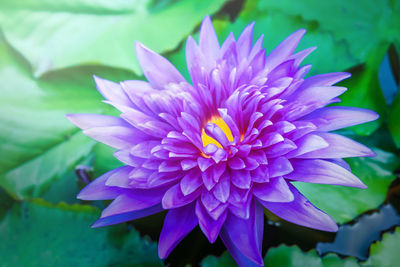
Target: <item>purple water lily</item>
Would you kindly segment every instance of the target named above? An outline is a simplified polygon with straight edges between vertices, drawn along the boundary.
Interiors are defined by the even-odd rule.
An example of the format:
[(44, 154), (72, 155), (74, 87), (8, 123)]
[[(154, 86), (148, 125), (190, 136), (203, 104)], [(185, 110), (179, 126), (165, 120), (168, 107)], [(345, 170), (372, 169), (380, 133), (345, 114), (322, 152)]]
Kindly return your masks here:
[(123, 113), (119, 117), (91, 114), (72, 114), (67, 117), (87, 135), (116, 149), (114, 156), (126, 165), (102, 175), (84, 188), (77, 197), (84, 200), (113, 200), (92, 227), (97, 227), (120, 223), (168, 210), (159, 241), (159, 256), (164, 259), (197, 224), (211, 243), (219, 236), (240, 266), (263, 265), (261, 250), (263, 234), (264, 208), (285, 220), (304, 226), (325, 231), (337, 231), (337, 225), (331, 217), (311, 204), (291, 183), (295, 181), (367, 188), (353, 173), (342, 158), (372, 156), (373, 152), (363, 145), (330, 131), (378, 119), (378, 115), (372, 111), (351, 107), (325, 106), (338, 101), (338, 97), (347, 89), (332, 85), (348, 77), (349, 73), (330, 73), (304, 78), (311, 66), (300, 66), (302, 61), (314, 48), (293, 53), (306, 30), (297, 30), (267, 55), (262, 46), (263, 35), (253, 44), (253, 24), (247, 26), (237, 41), (231, 33), (220, 46), (210, 18), (206, 17), (201, 24), (199, 44), (190, 36), (186, 41), (186, 57), (192, 83), (187, 82), (170, 62), (139, 43), (136, 44), (136, 53), (147, 82), (135, 80), (116, 83), (95, 77), (98, 89), (107, 102)]

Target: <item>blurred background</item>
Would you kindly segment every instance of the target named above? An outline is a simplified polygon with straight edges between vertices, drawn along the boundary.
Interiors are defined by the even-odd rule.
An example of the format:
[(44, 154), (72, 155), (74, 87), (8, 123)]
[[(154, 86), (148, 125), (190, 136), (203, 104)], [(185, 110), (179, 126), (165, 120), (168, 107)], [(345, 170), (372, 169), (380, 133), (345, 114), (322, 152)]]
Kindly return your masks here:
[(398, 92), (400, 76), (400, 1), (394, 0), (264, 0), (21, 0), (0, 0), (0, 266), (236, 266), (219, 239), (211, 246), (197, 227), (164, 262), (158, 259), (157, 242), (165, 212), (129, 223), (98, 229), (89, 228), (107, 202), (81, 202), (75, 198), (80, 189), (91, 180), (122, 164), (112, 157), (112, 149), (91, 140), (65, 119), (66, 113), (89, 113), (118, 114), (105, 104), (96, 89), (92, 76), (96, 75), (116, 82), (143, 78), (133, 48), (136, 40), (168, 58), (189, 80), (184, 53), (185, 41), (188, 35), (198, 36), (199, 24), (205, 15), (211, 15), (221, 42), (232, 30), (236, 38), (246, 25), (255, 20), (255, 38), (265, 34), (264, 47), (269, 51), (291, 33), (300, 28), (306, 28), (307, 32), (298, 49), (314, 46), (319, 47), (303, 63), (313, 65), (310, 75), (327, 72), (347, 71), (352, 73), (353, 77), (341, 83), (349, 89), (342, 97), (341, 105), (369, 108), (381, 114), (379, 120), (340, 132), (373, 148), (378, 157), (348, 160), (354, 173), (369, 186), (366, 190), (303, 183), (297, 187), (317, 206), (331, 215), (341, 226), (338, 234), (316, 231), (282, 221), (270, 214), (265, 228), (263, 250), (266, 266), (399, 266), (400, 228), (400, 181), (399, 177), (400, 119), (400, 96)]

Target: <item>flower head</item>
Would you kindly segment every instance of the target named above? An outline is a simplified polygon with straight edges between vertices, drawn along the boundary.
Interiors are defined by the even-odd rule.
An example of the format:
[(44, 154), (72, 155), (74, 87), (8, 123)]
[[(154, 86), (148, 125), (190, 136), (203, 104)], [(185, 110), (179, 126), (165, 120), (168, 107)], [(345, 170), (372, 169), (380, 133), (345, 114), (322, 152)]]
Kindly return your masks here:
[(219, 236), (239, 265), (263, 264), (261, 253), (264, 217), (263, 208), (286, 220), (303, 226), (326, 231), (337, 231), (337, 225), (331, 217), (314, 206), (292, 185), (293, 181), (349, 186), (362, 188), (366, 187), (350, 170), (343, 158), (375, 155), (370, 149), (354, 141), (330, 131), (374, 120), (378, 117), (376, 113), (364, 109), (326, 105), (336, 102), (346, 88), (332, 85), (348, 77), (349, 73), (331, 73), (304, 78), (311, 66), (300, 66), (302, 61), (314, 48), (293, 53), (306, 30), (297, 30), (267, 55), (262, 46), (263, 36), (253, 45), (253, 24), (248, 25), (236, 41), (232, 33), (220, 46), (209, 16), (201, 24), (199, 44), (190, 36), (186, 44), (186, 57), (192, 83), (187, 82), (170, 62), (141, 44), (136, 43), (136, 53), (147, 81), (125, 81), (118, 84), (95, 77), (98, 89), (107, 102), (122, 112), (120, 117), (90, 114), (72, 114), (67, 117), (87, 135), (116, 149), (114, 156), (126, 165), (102, 175), (83, 189), (78, 197), (85, 200), (113, 199), (112, 203), (103, 211), (101, 217), (93, 226), (98, 227), (129, 221), (168, 209), (159, 241), (159, 256), (164, 259), (178, 243), (198, 224), (211, 243)]

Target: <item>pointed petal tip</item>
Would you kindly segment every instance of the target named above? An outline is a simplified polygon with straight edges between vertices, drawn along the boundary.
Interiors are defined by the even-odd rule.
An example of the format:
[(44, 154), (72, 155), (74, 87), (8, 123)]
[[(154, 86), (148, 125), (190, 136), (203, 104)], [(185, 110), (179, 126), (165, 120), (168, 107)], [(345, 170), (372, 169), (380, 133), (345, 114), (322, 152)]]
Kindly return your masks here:
[(90, 227), (93, 228), (98, 228), (103, 227), (108, 225), (109, 224), (104, 224), (102, 218), (99, 218), (98, 220), (93, 223)]
[(101, 225), (96, 222), (94, 223), (89, 227), (94, 228), (98, 228), (103, 226)]
[(295, 36), (295, 37), (300, 39), (301, 38), (304, 36), (307, 30), (303, 28), (301, 28), (299, 29), (293, 33), (292, 34), (291, 36)]
[(75, 125), (77, 124), (74, 122), (74, 120), (77, 114), (71, 113), (67, 114), (65, 114), (66, 119), (67, 119), (72, 123)]
[(205, 15), (202, 21), (202, 25), (205, 23), (211, 23), (212, 21), (211, 20), (211, 16), (210, 15), (206, 15), (206, 17)]
[(368, 186), (363, 183), (362, 181), (361, 184), (358, 188), (363, 189), (368, 189)]
[(168, 252), (159, 245), (158, 246), (158, 254), (159, 258), (163, 260), (167, 258), (169, 254)]
[(339, 226), (335, 223), (331, 225), (325, 229), (323, 229), (324, 231), (331, 232), (337, 232), (339, 227), (337, 227)]

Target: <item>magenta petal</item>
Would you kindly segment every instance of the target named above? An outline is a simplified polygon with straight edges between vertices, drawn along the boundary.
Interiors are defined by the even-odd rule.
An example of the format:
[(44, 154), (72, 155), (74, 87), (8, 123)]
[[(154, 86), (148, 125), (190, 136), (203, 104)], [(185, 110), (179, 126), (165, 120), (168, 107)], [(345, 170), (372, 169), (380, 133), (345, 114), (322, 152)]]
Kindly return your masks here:
[(330, 86), (342, 80), (349, 78), (352, 75), (349, 73), (341, 72), (338, 72), (334, 73), (327, 73), (313, 76), (306, 79), (301, 86), (301, 88), (311, 87), (320, 86)]
[(251, 180), (250, 171), (238, 170), (236, 171), (232, 171), (230, 176), (232, 184), (239, 188), (244, 189), (249, 189), (251, 184)]
[(320, 109), (301, 119), (310, 120), (317, 126), (319, 131), (331, 131), (351, 126), (373, 121), (379, 118), (379, 115), (375, 112), (370, 110), (352, 107), (328, 107)]
[(221, 204), (221, 202), (215, 198), (215, 197), (211, 192), (204, 190), (203, 191), (201, 195), (201, 200), (204, 207), (210, 212), (216, 208)]
[(228, 146), (229, 142), (229, 141), (222, 129), (215, 124), (213, 123), (208, 123), (205, 128), (205, 131), (207, 135), (213, 138), (217, 141), (224, 147)]
[(324, 231), (335, 232), (338, 230), (338, 227), (334, 220), (328, 215), (311, 204), (293, 185), (289, 184), (289, 187), (294, 196), (294, 200), (291, 202), (282, 203), (274, 202), (268, 202), (260, 200), (261, 204), (270, 211), (283, 219), (299, 225)]
[(221, 228), (227, 216), (227, 212), (224, 212), (222, 216), (221, 216), (216, 220), (213, 219), (208, 213), (203, 206), (200, 201), (196, 201), (196, 215), (199, 221), (199, 224), (201, 229), (208, 239), (210, 243), (214, 243), (217, 238)]
[(362, 188), (367, 188), (358, 178), (349, 171), (345, 169), (334, 163), (324, 160), (315, 159), (306, 160), (292, 160), (292, 164), (295, 170), (292, 173), (285, 175), (285, 178), (298, 181), (310, 183), (326, 184), (348, 186)]
[[(261, 255), (262, 235), (259, 230), (259, 229), (263, 227), (257, 224), (263, 223), (263, 216), (262, 208), (257, 208), (258, 204), (253, 201), (252, 208), (251, 206), (250, 216), (247, 220), (239, 218), (233, 215), (229, 214), (227, 218), (223, 227), (223, 230), (226, 234), (229, 240), (233, 243), (232, 245), (237, 248), (240, 252), (259, 265), (263, 265), (263, 260)], [(262, 219), (258, 218), (261, 217)]]
[(288, 184), (282, 176), (277, 178), (271, 178), (269, 183), (255, 184), (253, 188), (253, 192), (254, 196), (255, 196), (261, 200), (265, 201), (274, 202), (291, 202), (294, 198), (293, 194), (289, 188)]
[(162, 206), (159, 204), (145, 209), (126, 213), (119, 214), (112, 216), (101, 218), (94, 223), (91, 227), (94, 228), (100, 227), (117, 224), (120, 223), (137, 219), (151, 215), (162, 211), (163, 210)]
[(304, 35), (306, 31), (304, 29), (300, 29), (289, 36), (283, 41), (267, 56), (266, 61), (266, 68), (271, 70), (281, 63), (294, 52), (303, 35)]
[(180, 187), (182, 192), (184, 196), (188, 195), (192, 193), (198, 188), (202, 185), (202, 178), (200, 173), (196, 170), (195, 171), (191, 171), (186, 174), (181, 180), (180, 183)]
[(289, 120), (295, 120), (304, 116), (319, 108), (323, 107), (331, 102), (331, 100), (345, 92), (348, 88), (334, 86), (330, 87), (326, 86), (326, 87), (320, 86), (322, 87), (308, 87), (303, 90), (299, 90), (294, 93), (289, 99), (291, 103), (286, 106), (282, 109), (285, 114), (285, 118)]
[(97, 127), (117, 126), (130, 128), (130, 124), (121, 118), (107, 115), (93, 114), (67, 114), (66, 117), (75, 125), (80, 128), (84, 130)]
[(167, 84), (171, 83), (176, 83), (185, 82), (185, 80), (179, 72), (168, 60), (154, 52), (148, 48), (141, 44), (137, 42), (135, 46), (137, 55), (139, 62), (144, 74), (153, 87), (159, 89), (164, 89)]
[(105, 184), (107, 186), (114, 186), (124, 188), (130, 188), (132, 187), (128, 185), (131, 181), (129, 178), (129, 176), (130, 172), (134, 169), (130, 166), (123, 166), (123, 167), (116, 169), (116, 172), (110, 175), (106, 181)]
[(232, 240), (229, 236), (226, 230), (222, 229), (221, 230), (220, 237), (226, 247), (238, 265), (240, 267), (255, 267), (264, 266), (264, 264), (257, 264), (246, 256), (237, 248)]
[(169, 210), (164, 221), (164, 224), (160, 236), (158, 250), (159, 257), (163, 259), (167, 257), (169, 254), (184, 237), (198, 224), (198, 220), (195, 214), (195, 206), (193, 202), (192, 204), (182, 207), (174, 209)]
[(83, 133), (92, 138), (98, 141), (115, 148), (120, 149), (128, 147), (134, 145), (140, 141), (148, 139), (148, 137), (144, 137), (142, 133), (138, 130), (133, 128), (129, 123), (120, 118), (105, 115), (89, 114), (68, 114), (67, 117), (74, 124), (84, 130)]
[(230, 178), (228, 172), (225, 172), (221, 177), (218, 183), (214, 186), (213, 191), (214, 197), (223, 203), (224, 203), (228, 200), (230, 192), (230, 186), (231, 188), (230, 182)]
[[(250, 215), (250, 211), (251, 205), (253, 199), (251, 195), (247, 198), (247, 200), (243, 202), (236, 202), (230, 201), (233, 203), (229, 203), (232, 205), (229, 205), (229, 211), (236, 216), (243, 219), (248, 219)], [(232, 190), (235, 191), (235, 189)]]
[(125, 193), (118, 196), (107, 208), (103, 210), (101, 217), (102, 218), (124, 213), (145, 209), (160, 203), (164, 194), (166, 190), (164, 187), (160, 189), (132, 189)]
[(184, 196), (180, 188), (180, 184), (175, 184), (177, 185), (172, 186), (165, 194), (162, 200), (162, 204), (164, 209), (171, 209), (183, 206), (188, 204), (194, 201), (200, 194), (200, 190), (195, 191), (191, 194)]
[(277, 158), (272, 160), (268, 166), (269, 166), (269, 177), (277, 177), (282, 176), (289, 173), (293, 171), (293, 168), (289, 160), (285, 157), (279, 157)]
[(112, 102), (121, 105), (130, 106), (133, 104), (132, 103), (127, 95), (119, 84), (94, 76), (94, 79), (96, 83), (98, 91), (104, 96), (104, 98)]
[(231, 158), (228, 162), (229, 167), (233, 169), (234, 170), (239, 170), (245, 168), (245, 164), (243, 160), (242, 159), (238, 157), (233, 157), (235, 158)]
[(118, 172), (121, 168), (118, 168), (104, 174), (93, 181), (84, 187), (80, 192), (77, 197), (78, 199), (87, 200), (103, 200), (112, 199), (116, 198), (119, 194), (126, 192), (126, 189), (115, 187), (106, 186), (105, 183), (110, 176)]
[(206, 16), (203, 20), (200, 30), (199, 42), (199, 46), (204, 55), (208, 58), (206, 59), (210, 61), (215, 61), (217, 56), (218, 55), (220, 46), (219, 45), (218, 39), (213, 26), (211, 20), (209, 16)]
[(297, 149), (292, 151), (284, 156), (288, 158), (299, 157), (304, 154), (325, 148), (326, 148), (330, 145), (320, 136), (315, 134), (308, 134), (304, 136), (295, 141), (295, 143), (297, 147)]
[(237, 50), (240, 58), (248, 57), (251, 51), (252, 47), (253, 36), (254, 22), (253, 22), (250, 24), (245, 28), (240, 36), (237, 41)]
[(337, 134), (329, 133), (318, 133), (318, 135), (324, 139), (329, 145), (328, 147), (310, 152), (297, 157), (302, 158), (321, 158), (325, 159), (334, 158), (359, 157), (374, 156), (375, 153), (365, 146), (361, 144), (346, 137)]

